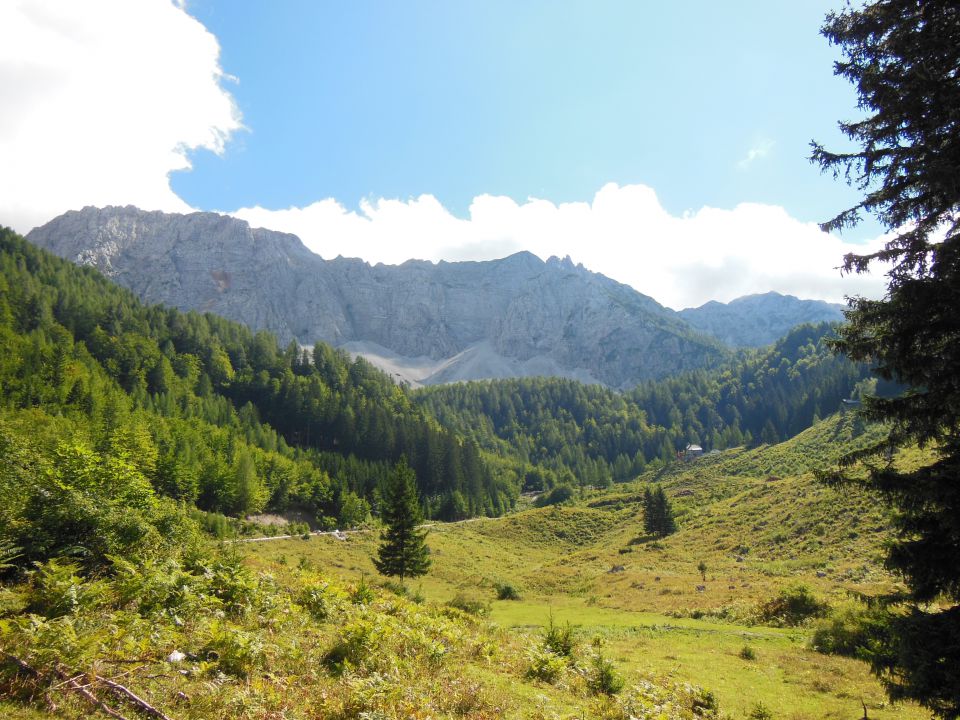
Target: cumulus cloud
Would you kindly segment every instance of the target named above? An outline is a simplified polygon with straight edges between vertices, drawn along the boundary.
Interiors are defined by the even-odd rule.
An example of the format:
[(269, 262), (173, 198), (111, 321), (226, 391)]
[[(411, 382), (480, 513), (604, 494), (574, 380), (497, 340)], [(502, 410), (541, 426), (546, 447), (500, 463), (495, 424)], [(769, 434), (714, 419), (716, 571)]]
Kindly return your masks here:
[(201, 148), (221, 153), (229, 136), (241, 127), (239, 115), (231, 96), (224, 88), (217, 39), (171, 0), (91, 0), (83, 2), (52, 0), (0, 2), (0, 26), (4, 29), (0, 55), (0, 222), (23, 232), (65, 211), (86, 205), (135, 204), (143, 208), (182, 211), (190, 209), (170, 188), (169, 173), (189, 167), (188, 151)]
[(555, 204), (538, 198), (519, 203), (507, 197), (484, 195), (473, 199), (467, 219), (456, 218), (431, 194), (408, 200), (366, 200), (353, 212), (331, 198), (305, 207), (274, 211), (259, 207), (245, 208), (232, 213), (256, 226), (296, 233), (314, 251), (327, 258), (340, 255), (393, 264), (412, 258), (431, 260), (486, 260), (526, 249), (543, 258), (568, 255), (590, 269), (630, 285), (675, 310), (712, 300), (728, 301), (742, 295), (774, 290), (804, 298), (841, 302), (845, 295), (881, 296), (885, 285), (883, 274), (842, 276), (838, 268), (846, 252), (865, 252), (880, 245), (882, 238), (867, 244), (853, 244), (821, 231), (815, 224), (798, 221), (778, 206), (744, 203), (732, 209), (703, 208), (677, 216), (665, 211), (652, 188), (641, 185), (620, 186), (611, 183), (598, 190), (592, 201)]

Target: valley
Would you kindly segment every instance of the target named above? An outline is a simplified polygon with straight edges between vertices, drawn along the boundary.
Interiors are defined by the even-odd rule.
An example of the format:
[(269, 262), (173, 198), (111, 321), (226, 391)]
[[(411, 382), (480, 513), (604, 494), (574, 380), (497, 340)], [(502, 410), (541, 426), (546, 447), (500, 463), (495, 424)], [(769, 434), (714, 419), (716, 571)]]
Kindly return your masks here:
[[(759, 702), (777, 718), (849, 718), (862, 713), (861, 700), (875, 718), (922, 718), (925, 713), (909, 705), (889, 706), (879, 685), (861, 661), (818, 653), (810, 647), (816, 618), (797, 627), (777, 627), (759, 617), (761, 606), (785, 590), (802, 584), (837, 610), (852, 604), (852, 593), (876, 594), (890, 589), (893, 582), (878, 562), (888, 529), (884, 511), (863, 494), (842, 494), (819, 485), (809, 475), (810, 449), (843, 438), (835, 449), (870, 440), (856, 432), (850, 419), (834, 416), (789, 442), (752, 451), (736, 450), (667, 471), (656, 479), (675, 500), (681, 530), (662, 540), (643, 539), (640, 489), (651, 477), (602, 492), (589, 492), (573, 505), (527, 510), (502, 518), (431, 526), (428, 541), (434, 559), (432, 572), (410, 586), (430, 603), (473, 604), (514, 642), (532, 643), (549, 623), (572, 625), (584, 652), (596, 639), (629, 682), (678, 683), (699, 685), (716, 694), (723, 717), (747, 717)], [(342, 540), (325, 537), (279, 541), (248, 548), (253, 567), (301, 566), (357, 581), (378, 582), (370, 559), (376, 553), (376, 533), (359, 533)], [(544, 717), (567, 717), (590, 711), (584, 701), (549, 686), (542, 688)], [(497, 599), (499, 586), (516, 588), (519, 599)], [(696, 567), (701, 560), (707, 567), (705, 581)], [(903, 457), (901, 463), (917, 462), (921, 457)]]
[[(815, 633), (830, 638), (867, 618), (855, 595), (875, 596), (899, 587), (881, 565), (891, 519), (877, 500), (851, 487), (834, 491), (813, 474), (884, 438), (886, 427), (866, 424), (842, 402), (878, 387), (864, 367), (833, 356), (825, 345), (831, 326), (801, 325), (767, 348), (741, 351), (716, 369), (671, 376), (624, 392), (562, 378), (516, 378), (409, 390), (367, 364), (319, 342), (310, 352), (218, 317), (145, 305), (89, 268), (77, 268), (4, 231), (0, 239), (0, 336), (11, 350), (0, 367), (0, 494), (0, 564), (7, 580), (0, 590), (0, 640), (8, 663), (0, 674), (0, 708), (9, 718), (86, 717), (91, 702), (76, 678), (86, 674), (113, 713), (163, 706), (164, 717), (337, 718), (408, 717), (677, 718), (847, 718), (864, 702), (871, 718), (922, 717), (912, 705), (889, 706), (863, 660), (813, 650)], [(409, 457), (425, 516), (430, 572), (402, 587), (381, 579), (375, 568), (386, 493), (398, 459)], [(664, 491), (677, 531), (648, 535), (645, 492)], [(931, 452), (907, 449), (895, 459), (906, 470), (931, 462)], [(702, 441), (712, 451), (687, 463), (679, 452), (690, 439)], [(109, 684), (118, 682), (146, 703), (139, 705)], [(248, 543), (267, 531), (287, 537)]]

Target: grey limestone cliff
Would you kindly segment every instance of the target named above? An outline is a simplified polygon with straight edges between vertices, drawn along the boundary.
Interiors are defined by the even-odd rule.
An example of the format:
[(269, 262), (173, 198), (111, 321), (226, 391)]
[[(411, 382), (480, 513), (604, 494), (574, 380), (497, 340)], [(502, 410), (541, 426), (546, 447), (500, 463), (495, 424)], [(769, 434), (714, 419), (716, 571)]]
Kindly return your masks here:
[(142, 211), (132, 207), (87, 208), (67, 213), (28, 234), (29, 241), (75, 262), (95, 267), (148, 302), (215, 313), (308, 345), (320, 340), (370, 356), (374, 361), (390, 356), (396, 367), (418, 366), (423, 383), (512, 375), (551, 374), (602, 382), (616, 388), (717, 362), (726, 352), (719, 343), (694, 332), (685, 321), (647, 296), (565, 259), (542, 260), (527, 252), (488, 262), (433, 263), (412, 260), (398, 266), (371, 265), (356, 259), (325, 260), (310, 251), (293, 235), (250, 227), (245, 221), (212, 213), (174, 214)]
[(843, 306), (815, 300), (802, 300), (793, 296), (771, 292), (741, 297), (726, 304), (713, 301), (699, 307), (682, 310), (679, 315), (697, 329), (716, 338), (733, 347), (758, 347), (770, 344), (782, 337), (792, 328), (802, 323), (838, 322), (843, 320)]

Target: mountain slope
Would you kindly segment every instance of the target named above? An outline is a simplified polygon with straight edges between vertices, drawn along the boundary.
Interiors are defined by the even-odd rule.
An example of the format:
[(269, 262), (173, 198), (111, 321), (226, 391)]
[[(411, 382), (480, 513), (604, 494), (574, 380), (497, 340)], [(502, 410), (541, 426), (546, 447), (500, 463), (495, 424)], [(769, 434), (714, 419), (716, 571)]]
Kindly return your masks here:
[[(568, 471), (582, 484), (599, 485), (633, 478), (652, 461), (671, 462), (688, 443), (701, 444), (707, 451), (784, 440), (810, 427), (817, 419), (835, 411), (871, 377), (868, 367), (834, 354), (828, 347), (831, 325), (802, 325), (768, 348), (747, 351), (712, 370), (702, 370), (644, 383), (625, 393), (557, 378), (506, 379), (422, 388), (413, 393), (412, 398), (446, 426), (503, 456), (511, 455), (569, 478)], [(531, 491), (552, 483), (550, 475), (528, 471), (522, 483)]]
[(348, 343), (373, 343), (396, 355), (401, 366), (416, 358), (437, 361), (438, 370), (419, 379), (423, 383), (518, 374), (554, 374), (626, 388), (643, 380), (712, 365), (726, 354), (720, 343), (696, 333), (672, 311), (630, 288), (556, 257), (544, 262), (528, 252), (489, 262), (433, 263), (412, 260), (398, 266), (370, 265), (360, 260), (340, 258), (327, 261), (310, 252), (294, 235), (250, 228), (246, 222), (210, 213), (178, 215), (127, 208), (84, 209), (67, 213), (28, 234), (28, 240), (74, 262), (94, 266), (147, 301), (181, 308), (212, 312), (308, 345), (320, 339), (340, 347)]
[(349, 525), (363, 520), (392, 464), (404, 455), (416, 471), (425, 510), (433, 517), (447, 517), (455, 499), (458, 515), (501, 513), (511, 506), (517, 489), (499, 484), (481, 458), (477, 447), (440, 427), (410, 401), (408, 393), (368, 364), (318, 342), (310, 354), (291, 344), (283, 350), (272, 336), (217, 317), (145, 305), (89, 268), (79, 268), (33, 246), (9, 230), (0, 228), (0, 426), (5, 410), (31, 424), (34, 412), (49, 418), (35, 423), (55, 427), (44, 453), (52, 454), (60, 437), (77, 439), (100, 451), (135, 434), (137, 443), (125, 452), (145, 465), (143, 474), (159, 492), (205, 510), (234, 514), (296, 510), (324, 525), (337, 519)]
[(734, 347), (761, 347), (774, 342), (798, 325), (806, 323), (839, 322), (843, 320), (843, 306), (814, 300), (801, 300), (793, 296), (770, 292), (738, 298), (726, 304), (711, 301), (699, 307), (680, 310), (679, 315), (696, 329)]

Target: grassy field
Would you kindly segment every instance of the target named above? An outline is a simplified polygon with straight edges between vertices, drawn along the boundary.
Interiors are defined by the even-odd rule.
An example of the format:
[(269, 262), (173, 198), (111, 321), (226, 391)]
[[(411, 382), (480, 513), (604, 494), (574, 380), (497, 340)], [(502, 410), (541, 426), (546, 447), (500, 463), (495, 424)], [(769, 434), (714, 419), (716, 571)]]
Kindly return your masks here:
[[(20, 584), (0, 590), (0, 718), (88, 718), (97, 711), (81, 691), (89, 687), (130, 720), (144, 715), (128, 698), (111, 691), (109, 682), (120, 682), (176, 720), (222, 717), (279, 720), (438, 718), (568, 720), (684, 720), (772, 718), (779, 720), (858, 720), (917, 719), (929, 716), (914, 705), (887, 706), (882, 688), (861, 661), (818, 653), (811, 648), (812, 623), (786, 626), (769, 610), (784, 591), (836, 607), (849, 606), (851, 593), (880, 593), (895, 585), (879, 563), (889, 523), (883, 509), (854, 489), (834, 490), (817, 483), (811, 471), (879, 433), (841, 415), (824, 421), (785, 444), (754, 449), (736, 449), (688, 464), (677, 464), (605, 491), (587, 491), (567, 505), (520, 511), (505, 517), (429, 526), (432, 568), (407, 587), (406, 597), (377, 574), (372, 563), (379, 539), (375, 528), (342, 536), (322, 535), (228, 544), (196, 561), (115, 559), (111, 574), (83, 579), (67, 561), (48, 563)], [(650, 483), (661, 483), (676, 510), (679, 531), (663, 539), (644, 536), (642, 497)], [(925, 455), (915, 451), (895, 458), (901, 464), (925, 463)]]
[[(860, 661), (820, 654), (810, 649), (810, 626), (783, 628), (758, 625), (757, 608), (783, 590), (802, 584), (830, 605), (842, 605), (852, 592), (878, 593), (894, 584), (879, 564), (888, 524), (883, 509), (854, 489), (833, 490), (815, 481), (810, 470), (834, 459), (839, 450), (871, 439), (849, 418), (831, 418), (783, 445), (751, 450), (739, 449), (675, 467), (606, 492), (588, 494), (573, 505), (529, 510), (506, 517), (432, 526), (428, 539), (434, 566), (411, 586), (431, 603), (472, 601), (488, 607), (488, 618), (522, 646), (533, 642), (547, 623), (570, 624), (582, 648), (601, 648), (630, 682), (653, 677), (700, 685), (716, 694), (722, 713), (745, 718), (761, 702), (777, 719), (861, 718), (865, 703), (870, 718), (921, 718), (927, 715), (913, 706), (887, 706), (882, 688)], [(281, 566), (322, 570), (352, 581), (379, 582), (371, 560), (376, 550), (376, 532), (351, 534), (346, 540), (317, 537), (245, 545), (251, 564), (261, 568)], [(643, 537), (641, 490), (650, 481), (662, 483), (677, 512), (680, 530), (663, 540)], [(497, 587), (507, 584), (518, 590), (520, 600), (497, 600)], [(559, 717), (577, 709), (556, 699)]]

